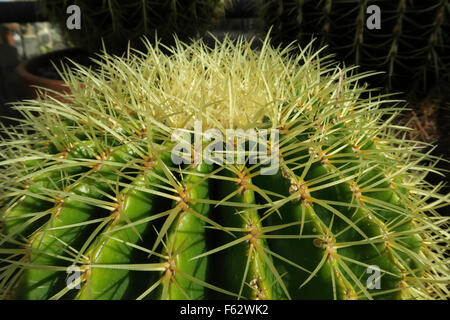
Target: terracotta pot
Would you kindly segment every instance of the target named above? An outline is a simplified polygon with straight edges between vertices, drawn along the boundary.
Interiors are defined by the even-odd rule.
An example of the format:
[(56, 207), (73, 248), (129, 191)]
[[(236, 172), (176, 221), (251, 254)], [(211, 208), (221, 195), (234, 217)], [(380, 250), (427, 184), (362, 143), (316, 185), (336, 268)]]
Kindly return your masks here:
[[(62, 80), (53, 79), (40, 75), (39, 70), (46, 66), (51, 66), (51, 60), (58, 68), (61, 64), (60, 61), (67, 57), (69, 58), (85, 54), (84, 50), (77, 48), (70, 48), (61, 50), (54, 51), (47, 54), (40, 55), (23, 62), (17, 66), (17, 72), (20, 78), (25, 82), (28, 98), (33, 99), (37, 97), (38, 87), (42, 87), (50, 89), (60, 93), (70, 93), (70, 90)], [(50, 93), (47, 94), (60, 100), (64, 100), (58, 96)]]

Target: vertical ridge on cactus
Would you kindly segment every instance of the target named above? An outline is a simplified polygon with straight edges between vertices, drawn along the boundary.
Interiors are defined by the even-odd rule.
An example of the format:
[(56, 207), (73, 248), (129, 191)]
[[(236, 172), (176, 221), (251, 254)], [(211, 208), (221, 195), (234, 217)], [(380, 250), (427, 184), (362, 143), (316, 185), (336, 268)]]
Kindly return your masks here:
[[(439, 215), (437, 210), (449, 204), (449, 195), (440, 193), (442, 185), (430, 185), (425, 178), (429, 172), (438, 172), (438, 158), (422, 151), (429, 145), (404, 138), (407, 129), (392, 123), (402, 110), (401, 102), (368, 89), (365, 82), (370, 73), (355, 73), (354, 68), (340, 68), (329, 58), (312, 49), (312, 43), (304, 47), (273, 48), (268, 36), (259, 50), (253, 50), (248, 41), (226, 39), (210, 49), (200, 41), (187, 45), (179, 41), (171, 48), (147, 44), (147, 52), (129, 53), (121, 58), (103, 54), (96, 72), (82, 67), (64, 71), (63, 75), (71, 90), (63, 101), (47, 96), (15, 105), (24, 117), (15, 128), (2, 127), (0, 158), (1, 179), (0, 294), (3, 299), (431, 299), (448, 299), (449, 270), (445, 250), (449, 243), (448, 218)], [(260, 139), (233, 137), (216, 145), (215, 153), (208, 153), (214, 134), (226, 136), (229, 129), (253, 130)], [(185, 161), (175, 163), (174, 152), (180, 133), (189, 134), (179, 158)], [(277, 163), (277, 170), (265, 175), (263, 169)], [(244, 148), (241, 154), (231, 153), (240, 143)], [(265, 158), (255, 151), (266, 150)]]

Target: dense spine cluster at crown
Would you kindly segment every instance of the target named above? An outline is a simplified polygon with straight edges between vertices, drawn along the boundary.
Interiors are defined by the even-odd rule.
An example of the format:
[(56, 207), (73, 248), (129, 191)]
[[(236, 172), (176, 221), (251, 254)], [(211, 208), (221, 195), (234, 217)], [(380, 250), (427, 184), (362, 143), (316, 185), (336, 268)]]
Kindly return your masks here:
[[(391, 123), (401, 110), (393, 101), (369, 91), (362, 82), (368, 74), (355, 74), (352, 68), (340, 68), (309, 46), (298, 48), (300, 55), (290, 55), (293, 49), (275, 49), (265, 40), (260, 50), (251, 50), (251, 44), (241, 39), (235, 42), (227, 39), (210, 49), (200, 41), (189, 45), (179, 42), (169, 55), (158, 46), (147, 46), (147, 53), (120, 58), (104, 55), (96, 71), (82, 69), (63, 75), (72, 92), (61, 99), (46, 97), (17, 105), (23, 116), (16, 127), (3, 128), (0, 155), (1, 177), (0, 294), (3, 299), (442, 299), (448, 298), (448, 267), (445, 249), (449, 241), (447, 218), (440, 216), (435, 209), (448, 205), (450, 196), (439, 193), (440, 185), (430, 185), (425, 179), (438, 160), (423, 152), (423, 143), (405, 140), (405, 129)], [(206, 157), (203, 161), (177, 165), (173, 163), (174, 133), (179, 130), (192, 132), (199, 121), (203, 133), (212, 128), (224, 134), (228, 128), (272, 132), (263, 143), (270, 157), (277, 157), (278, 170), (272, 174), (260, 174), (268, 162), (250, 162), (251, 150), (245, 150), (244, 163), (229, 163)], [(210, 137), (203, 135), (200, 140), (200, 152), (206, 151)], [(279, 132), (278, 143), (272, 143), (273, 132)]]
[[(308, 43), (312, 37), (317, 38), (320, 45), (328, 45), (330, 51), (351, 64), (358, 64), (365, 70), (375, 70), (385, 72), (380, 76), (389, 88), (400, 89), (428, 89), (438, 81), (448, 80), (450, 67), (449, 40), (450, 14), (448, 0), (417, 1), (401, 0), (327, 0), (323, 1), (307, 0), (260, 0), (261, 16), (266, 30), (272, 27), (272, 33), (275, 43), (288, 44), (295, 40)], [(377, 5), (380, 9), (379, 29), (368, 29), (366, 22), (375, 11), (366, 12), (371, 5)]]

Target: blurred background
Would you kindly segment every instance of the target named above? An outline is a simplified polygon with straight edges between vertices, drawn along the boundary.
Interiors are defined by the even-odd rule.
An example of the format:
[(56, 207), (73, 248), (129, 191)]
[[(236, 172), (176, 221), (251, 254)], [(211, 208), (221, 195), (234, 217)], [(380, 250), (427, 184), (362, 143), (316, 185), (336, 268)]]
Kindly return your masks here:
[[(0, 114), (2, 122), (11, 122), (6, 117), (17, 116), (8, 105), (9, 102), (14, 102), (25, 98), (25, 84), (18, 76), (16, 69), (19, 63), (33, 57), (55, 50), (63, 48), (67, 46), (64, 42), (59, 31), (54, 28), (49, 22), (24, 22), (20, 23), (10, 22), (8, 23), (0, 24)], [(0, 5), (5, 5), (10, 0), (0, 0)]]

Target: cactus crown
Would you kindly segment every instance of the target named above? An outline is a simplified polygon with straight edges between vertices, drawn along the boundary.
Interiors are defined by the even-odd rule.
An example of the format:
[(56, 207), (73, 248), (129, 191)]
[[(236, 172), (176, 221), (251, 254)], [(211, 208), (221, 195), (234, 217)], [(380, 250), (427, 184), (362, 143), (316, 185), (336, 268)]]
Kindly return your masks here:
[[(212, 49), (198, 41), (188, 46), (178, 41), (173, 49), (147, 43), (147, 53), (135, 55), (130, 52), (122, 58), (103, 55), (96, 72), (80, 67), (63, 75), (73, 93), (63, 96), (64, 100), (48, 97), (15, 106), (25, 116), (15, 128), (3, 128), (1, 147), (2, 232), (0, 239), (0, 293), (5, 297), (37, 299), (60, 298), (117, 299), (121, 298), (196, 299), (217, 297), (263, 299), (354, 299), (395, 298), (444, 299), (449, 297), (445, 249), (448, 244), (447, 220), (435, 211), (449, 203), (449, 195), (439, 195), (440, 185), (431, 185), (424, 180), (427, 174), (435, 171), (436, 157), (421, 152), (425, 144), (404, 139), (405, 129), (391, 123), (402, 109), (393, 98), (377, 95), (362, 84), (369, 74), (356, 74), (353, 68), (340, 68), (329, 58), (319, 57), (321, 51), (312, 51), (312, 45), (300, 48), (296, 57), (290, 54), (294, 47), (278, 49), (272, 47), (267, 37), (260, 50), (252, 50), (249, 42), (225, 40)], [(171, 159), (173, 133), (180, 128), (189, 132), (195, 129), (196, 121), (201, 121), (203, 131), (214, 128), (223, 133), (228, 129), (278, 130), (279, 140), (275, 146), (270, 137), (262, 142), (270, 156), (277, 155), (279, 169), (271, 175), (262, 175), (260, 170), (267, 162), (251, 163), (248, 151), (244, 163), (222, 163), (206, 156), (201, 163), (175, 165)], [(75, 281), (82, 289), (76, 290), (66, 286), (68, 266), (76, 267), (82, 273)], [(368, 285), (374, 267), (379, 271), (373, 286)], [(204, 135), (200, 140), (200, 152), (207, 148)]]

